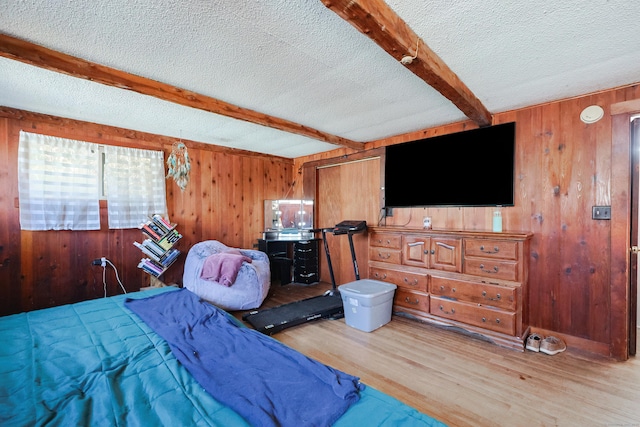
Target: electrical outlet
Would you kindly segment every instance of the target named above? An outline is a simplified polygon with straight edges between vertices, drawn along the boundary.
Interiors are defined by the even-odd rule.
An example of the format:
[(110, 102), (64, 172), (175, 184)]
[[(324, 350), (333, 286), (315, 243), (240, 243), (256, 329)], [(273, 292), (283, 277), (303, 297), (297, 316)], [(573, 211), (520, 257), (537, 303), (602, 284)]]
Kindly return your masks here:
[(385, 209), (385, 216), (389, 217), (393, 217), (393, 208), (387, 207)]
[(592, 219), (597, 220), (610, 220), (611, 218), (611, 207), (609, 206), (593, 206), (592, 209)]
[(432, 224), (431, 217), (423, 217), (423, 228), (426, 229), (430, 229), (432, 228)]

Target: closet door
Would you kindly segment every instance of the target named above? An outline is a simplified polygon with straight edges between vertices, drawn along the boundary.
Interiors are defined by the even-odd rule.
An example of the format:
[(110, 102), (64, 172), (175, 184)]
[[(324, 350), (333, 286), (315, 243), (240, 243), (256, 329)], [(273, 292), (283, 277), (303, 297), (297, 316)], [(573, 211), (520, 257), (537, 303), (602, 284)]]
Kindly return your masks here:
[[(377, 225), (379, 215), (380, 179), (380, 157), (318, 167), (316, 171), (316, 190), (317, 212), (316, 226), (323, 228), (331, 227), (344, 220), (365, 220), (368, 225)], [(347, 235), (337, 235), (328, 234), (327, 238), (336, 282), (336, 286), (356, 280), (355, 274)], [(354, 245), (359, 273), (361, 279), (368, 277), (368, 233), (353, 234)], [(320, 268), (320, 279), (330, 284), (331, 280), (323, 247), (321, 249)]]

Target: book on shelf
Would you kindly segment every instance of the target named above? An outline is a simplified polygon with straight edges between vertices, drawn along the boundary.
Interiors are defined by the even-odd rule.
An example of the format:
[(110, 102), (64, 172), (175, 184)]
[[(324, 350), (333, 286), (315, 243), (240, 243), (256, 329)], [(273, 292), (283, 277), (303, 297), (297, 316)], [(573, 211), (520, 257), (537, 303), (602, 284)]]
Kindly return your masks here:
[(157, 242), (151, 239), (145, 239), (142, 244), (148, 249), (154, 253), (158, 257), (162, 257), (164, 254), (166, 250), (157, 244)]
[(152, 221), (153, 220), (159, 225), (165, 228), (166, 230), (167, 231), (168, 231), (175, 227), (170, 222), (160, 215), (155, 213), (152, 217)]
[(158, 214), (151, 215), (148, 221), (140, 224), (139, 228), (146, 237), (142, 242), (135, 241), (134, 245), (142, 251), (146, 258), (142, 258), (137, 267), (154, 277), (159, 277), (178, 258), (180, 251), (174, 247), (177, 242), (182, 236), (171, 223)]
[(171, 248), (182, 236), (177, 230), (174, 229), (172, 230), (166, 234), (157, 242), (159, 246), (165, 250), (167, 250)]
[(162, 238), (162, 235), (159, 234), (154, 231), (147, 223), (144, 223), (140, 224), (139, 228), (142, 232), (146, 234), (151, 238), (155, 240)]
[(152, 260), (161, 264), (167, 265), (167, 258), (172, 258), (178, 255), (181, 252), (175, 248), (171, 248), (167, 251), (163, 250), (154, 242), (148, 239), (147, 239), (142, 243), (135, 241), (134, 244), (137, 247)]
[(138, 268), (140, 268), (149, 273), (157, 277), (161, 275), (164, 271), (164, 268), (161, 267), (148, 258), (143, 258), (138, 265)]
[(180, 251), (174, 248), (173, 248), (167, 252), (164, 257), (159, 260), (159, 261), (165, 268), (171, 265), (179, 255)]
[(159, 254), (155, 253), (149, 248), (142, 243), (135, 241), (134, 244), (137, 247), (147, 256), (155, 261), (160, 261), (160, 259), (162, 255), (157, 255)]
[(164, 230), (154, 222), (152, 221), (150, 221), (145, 224), (145, 225), (152, 229), (157, 236), (161, 236), (159, 238), (166, 234), (166, 231)]

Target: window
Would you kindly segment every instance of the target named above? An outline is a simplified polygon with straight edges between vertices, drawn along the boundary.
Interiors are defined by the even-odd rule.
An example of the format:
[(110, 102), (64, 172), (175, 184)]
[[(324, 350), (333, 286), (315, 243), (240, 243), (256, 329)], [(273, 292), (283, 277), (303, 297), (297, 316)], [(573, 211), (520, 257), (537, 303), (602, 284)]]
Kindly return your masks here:
[(108, 208), (109, 228), (135, 228), (155, 213), (166, 215), (166, 194), (164, 176), (164, 152), (111, 146), (102, 147), (91, 143), (30, 133), (21, 131), (18, 155), (18, 169), (21, 228), (27, 230), (100, 230), (99, 200), (102, 194), (103, 176)]
[(25, 230), (94, 230), (100, 228), (99, 204), (98, 198), (99, 181), (97, 173), (99, 159), (95, 145), (85, 142), (29, 133), (21, 131), (18, 152), (18, 170), (21, 228)]
[(106, 198), (108, 202), (109, 228), (134, 228), (156, 213), (166, 217), (166, 193), (164, 169), (164, 153), (160, 151), (154, 151), (112, 146), (105, 146), (104, 177)]

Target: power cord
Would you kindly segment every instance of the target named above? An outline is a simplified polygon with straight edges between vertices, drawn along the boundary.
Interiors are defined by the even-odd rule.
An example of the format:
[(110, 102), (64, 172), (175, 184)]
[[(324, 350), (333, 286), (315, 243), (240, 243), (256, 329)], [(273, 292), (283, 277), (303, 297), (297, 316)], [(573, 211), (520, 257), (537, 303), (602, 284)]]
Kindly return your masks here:
[(116, 278), (124, 294), (128, 294), (122, 283), (119, 276), (117, 269), (113, 263), (105, 257), (101, 257), (103, 258), (95, 259), (92, 263), (92, 265), (100, 265), (103, 269), (103, 284), (104, 296), (106, 299), (107, 295), (106, 270), (107, 264), (108, 264), (113, 268), (115, 272)]

